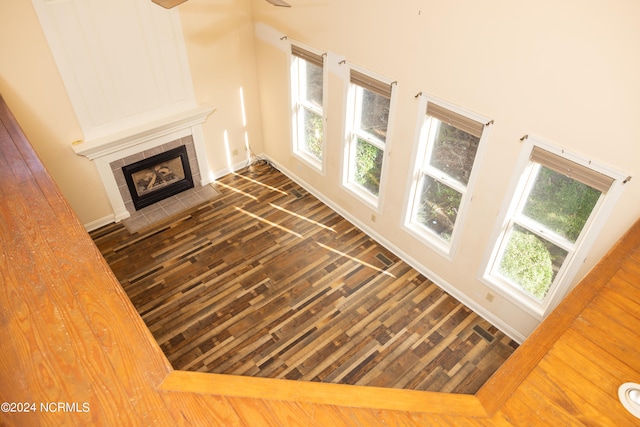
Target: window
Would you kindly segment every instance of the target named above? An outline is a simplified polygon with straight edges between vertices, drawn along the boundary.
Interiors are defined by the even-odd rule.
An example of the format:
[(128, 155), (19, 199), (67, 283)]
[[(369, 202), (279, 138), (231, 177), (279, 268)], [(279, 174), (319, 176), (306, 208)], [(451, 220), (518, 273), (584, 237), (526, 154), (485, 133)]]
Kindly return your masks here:
[(324, 93), (324, 65), (323, 56), (297, 46), (291, 45), (292, 59), (291, 74), (293, 121), (293, 149), (294, 153), (317, 169), (322, 169), (322, 164), (324, 148), (324, 115), (323, 111)]
[[(426, 103), (426, 114), (422, 115), (423, 122), (420, 131), (415, 163), (405, 225), (419, 238), (445, 252), (450, 252), (454, 238), (458, 233), (460, 219), (470, 199), (470, 187), (473, 168), (487, 133), (484, 126), (489, 120), (468, 112), (463, 113), (458, 109), (441, 101), (428, 99)], [(420, 109), (424, 112), (425, 104), (423, 99)]]
[(601, 211), (612, 203), (611, 191), (618, 175), (574, 156), (569, 155), (550, 146), (543, 147), (541, 143), (532, 144), (528, 161), (519, 183), (489, 263), (486, 276), (490, 282), (497, 285), (534, 313), (543, 316), (551, 309), (568, 290), (568, 286), (588, 249), (588, 242), (593, 241), (596, 232), (595, 219)]
[(344, 182), (347, 187), (364, 200), (377, 208), (380, 195), (385, 153), (387, 148), (387, 137), (391, 105), (392, 85), (371, 77), (351, 68), (350, 73), (350, 84), (347, 121), (349, 128), (345, 159), (346, 171)]

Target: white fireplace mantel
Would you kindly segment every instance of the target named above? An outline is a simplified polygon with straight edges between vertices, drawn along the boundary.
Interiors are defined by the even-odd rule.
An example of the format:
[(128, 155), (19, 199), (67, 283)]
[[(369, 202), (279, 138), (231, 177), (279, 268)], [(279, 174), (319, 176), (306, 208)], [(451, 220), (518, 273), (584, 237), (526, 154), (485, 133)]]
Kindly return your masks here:
[(201, 185), (209, 184), (213, 178), (208, 165), (201, 125), (214, 110), (212, 106), (200, 106), (179, 113), (168, 116), (131, 128), (121, 130), (112, 134), (91, 140), (73, 143), (72, 148), (75, 153), (94, 161), (113, 209), (113, 220), (117, 222), (130, 216), (130, 212), (126, 208), (111, 167), (111, 163), (124, 158), (187, 136), (192, 136), (201, 178)]
[(198, 106), (198, 107), (165, 117), (137, 126), (95, 139), (73, 143), (72, 148), (75, 153), (86, 157), (91, 160), (141, 144), (180, 130), (202, 124), (206, 119), (215, 109), (209, 106)]

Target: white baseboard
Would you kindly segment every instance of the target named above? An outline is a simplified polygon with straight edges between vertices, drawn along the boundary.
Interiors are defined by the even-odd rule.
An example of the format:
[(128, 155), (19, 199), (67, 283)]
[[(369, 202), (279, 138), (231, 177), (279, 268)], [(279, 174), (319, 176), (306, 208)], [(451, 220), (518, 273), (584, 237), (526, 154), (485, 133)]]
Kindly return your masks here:
[(234, 164), (230, 167), (226, 167), (212, 172), (214, 179), (209, 181), (211, 182), (230, 173), (233, 173), (249, 165), (249, 161), (248, 160), (244, 160), (242, 161)]
[(345, 210), (328, 199), (323, 194), (280, 164), (265, 154), (261, 154), (260, 157), (269, 161), (279, 170), (310, 193), (383, 246), (430, 280), (483, 318), (499, 329), (505, 334), (518, 343), (522, 343), (526, 337), (506, 323), (496, 315), (480, 305), (474, 300), (420, 263), (407, 253)]
[(84, 224), (84, 226), (87, 232), (90, 232), (108, 224), (115, 222), (113, 213), (111, 214), (96, 220), (92, 221), (88, 223)]

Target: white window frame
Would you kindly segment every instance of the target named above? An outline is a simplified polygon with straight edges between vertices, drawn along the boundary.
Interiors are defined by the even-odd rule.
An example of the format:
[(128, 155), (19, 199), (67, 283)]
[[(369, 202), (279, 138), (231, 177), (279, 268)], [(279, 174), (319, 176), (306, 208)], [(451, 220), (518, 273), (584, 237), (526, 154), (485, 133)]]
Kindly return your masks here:
[[(323, 60), (322, 72), (323, 88), (322, 108), (319, 108), (305, 99), (301, 99), (300, 94), (301, 80), (306, 77), (300, 74), (300, 62), (305, 60), (291, 53), (291, 47), (294, 45), (326, 59), (326, 54), (319, 50), (299, 42), (291, 42), (289, 50), (290, 85), (291, 113), (291, 130), (292, 152), (294, 156), (318, 172), (323, 174), (325, 169), (326, 155), (326, 148), (327, 122), (325, 114), (327, 102), (328, 84), (328, 80), (327, 76), (328, 72), (327, 61)], [(304, 148), (305, 143), (304, 138), (304, 124), (301, 124), (302, 118), (299, 110), (306, 109), (321, 116), (323, 124), (322, 157), (322, 161), (318, 159), (306, 152)]]
[[(487, 117), (462, 108), (441, 99), (428, 95), (422, 94), (419, 98), (417, 128), (412, 157), (413, 161), (409, 177), (408, 191), (404, 203), (403, 228), (422, 243), (436, 250), (447, 259), (452, 260), (459, 242), (472, 199), (473, 192), (491, 129), (492, 120)], [(471, 119), (484, 125), (468, 181), (466, 185), (429, 164), (436, 133), (432, 127), (432, 119), (426, 112), (428, 103), (433, 103), (448, 110)], [(421, 182), (425, 174), (459, 192), (462, 196), (451, 239), (447, 241), (424, 225), (417, 223), (413, 220), (419, 194)]]
[[(589, 251), (623, 191), (623, 186), (626, 175), (582, 156), (565, 150), (541, 138), (529, 135), (525, 138), (515, 176), (499, 217), (499, 224), (493, 232), (490, 249), (485, 257), (480, 281), (491, 288), (540, 321), (544, 319), (561, 301), (576, 283), (576, 276)], [(529, 159), (534, 146), (538, 147), (583, 166), (611, 177), (613, 181), (609, 190), (601, 195), (583, 229), (574, 243), (557, 235), (552, 237), (549, 233), (535, 233), (569, 251), (547, 294), (541, 302), (524, 290), (493, 272), (500, 260), (511, 230), (514, 224), (522, 225), (524, 223), (525, 228), (532, 227), (520, 215), (529, 192), (534, 183), (540, 165)]]
[[(356, 122), (361, 116), (362, 101), (361, 97), (362, 91), (358, 91), (358, 85), (351, 82), (350, 77), (346, 78), (348, 83), (345, 122), (345, 140), (343, 158), (342, 186), (380, 214), (383, 203), (388, 164), (388, 159), (392, 137), (397, 89), (397, 82), (353, 64), (349, 64), (349, 73), (354, 70), (390, 87), (389, 114), (387, 125), (387, 134), (384, 142), (369, 133), (363, 132), (356, 126)], [(383, 157), (378, 197), (353, 180), (354, 170), (352, 159), (355, 159), (358, 137), (382, 150)]]

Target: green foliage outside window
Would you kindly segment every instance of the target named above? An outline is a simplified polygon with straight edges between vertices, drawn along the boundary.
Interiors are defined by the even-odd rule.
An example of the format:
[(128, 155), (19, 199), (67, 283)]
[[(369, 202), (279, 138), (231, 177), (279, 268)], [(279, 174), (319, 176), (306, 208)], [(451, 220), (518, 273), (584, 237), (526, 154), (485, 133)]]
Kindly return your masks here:
[(459, 129), (452, 125), (445, 123), (433, 118), (431, 123), (438, 123), (437, 130), (430, 162), (431, 165), (443, 172), (467, 186), (469, 179), (479, 144), (480, 138), (467, 133)]
[(506, 277), (518, 284), (525, 290), (537, 298), (542, 300), (548, 291), (554, 277), (552, 258), (550, 252), (545, 245), (533, 234), (515, 229), (512, 233), (500, 264), (500, 272)]
[(571, 241), (575, 242), (587, 221), (600, 196), (601, 192), (573, 179), (545, 167), (541, 167), (535, 184), (531, 192), (523, 212), (527, 216), (532, 218)]
[[(523, 215), (534, 220), (551, 231), (573, 242), (577, 240), (599, 199), (601, 192), (549, 168), (541, 166), (522, 212)], [(501, 274), (515, 282), (538, 299), (544, 299), (568, 252), (556, 245), (516, 225), (513, 230), (499, 267)]]
[(461, 201), (462, 194), (442, 183), (426, 175), (423, 179), (421, 196), (415, 219), (421, 224), (433, 231), (445, 240), (450, 241)]
[[(434, 138), (429, 161), (430, 166), (437, 169), (439, 175), (446, 175), (467, 186), (480, 139), (436, 118), (431, 118), (430, 125), (430, 132), (436, 132)], [(450, 241), (462, 199), (462, 193), (426, 174), (422, 180), (418, 204), (415, 214), (414, 220), (434, 232), (446, 241)]]
[(383, 151), (362, 139), (358, 138), (356, 149), (354, 177), (354, 181), (362, 186), (377, 197), (379, 194), (380, 182), (382, 167), (383, 155)]
[(322, 117), (310, 111), (305, 111), (304, 136), (304, 150), (318, 160), (322, 160), (323, 129), (323, 122)]

